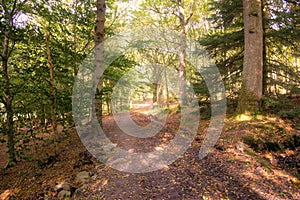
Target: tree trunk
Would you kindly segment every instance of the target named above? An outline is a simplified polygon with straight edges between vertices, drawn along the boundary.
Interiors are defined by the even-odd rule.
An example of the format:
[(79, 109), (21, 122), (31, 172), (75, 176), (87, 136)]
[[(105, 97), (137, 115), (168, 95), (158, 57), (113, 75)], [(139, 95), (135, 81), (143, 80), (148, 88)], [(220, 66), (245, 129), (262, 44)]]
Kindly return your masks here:
[(9, 50), (9, 36), (8, 38), (9, 33), (7, 30), (4, 34), (3, 51), (2, 56), (1, 54), (2, 60), (2, 64), (4, 83), (4, 97), (5, 103), (4, 101), (6, 112), (6, 127), (8, 143), (8, 147), (9, 159), (7, 164), (6, 167), (10, 167), (11, 166), (15, 163), (16, 159), (15, 150), (14, 131), (13, 110), (12, 97), (10, 89), (11, 85), (10, 86), (10, 81), (8, 68)]
[(181, 35), (180, 42), (179, 63), (179, 77), (180, 81), (179, 85), (180, 103), (181, 105), (185, 105), (186, 103), (186, 66), (185, 62), (186, 58), (186, 45), (187, 47), (186, 40), (186, 23), (185, 17), (183, 11), (184, 4), (184, 0), (179, 0), (179, 7), (178, 5), (179, 11), (180, 31)]
[(266, 11), (264, 11), (266, 6), (266, 0), (262, 0), (261, 5), (262, 14), (263, 38), (263, 96), (267, 96), (268, 94), (268, 82), (267, 84), (268, 78), (267, 60), (267, 57), (266, 40), (265, 34), (267, 31), (267, 24), (265, 20), (267, 18), (266, 14), (267, 15)]
[(156, 103), (157, 103), (158, 97), (158, 82), (160, 78), (160, 74), (159, 72), (160, 70), (156, 67), (154, 67), (153, 70), (153, 81), (154, 81), (152, 85), (152, 100), (153, 104)]
[(3, 48), (1, 56), (2, 60), (2, 71), (4, 83), (3, 96), (4, 104), (6, 111), (6, 132), (8, 141), (7, 146), (8, 144), (8, 149), (9, 159), (5, 167), (5, 168), (10, 167), (14, 165), (16, 161), (15, 145), (14, 128), (14, 122), (13, 118), (14, 114), (13, 107), (13, 96), (11, 93), (11, 85), (10, 81), (8, 65), (9, 61), (9, 57), (14, 47), (14, 45), (10, 50), (9, 48), (11, 37), (11, 31), (14, 24), (13, 23), (13, 18), (17, 11), (16, 8), (15, 10), (17, 1), (10, 2), (14, 4), (14, 8), (10, 11), (7, 10), (7, 6), (5, 1), (2, 1), (3, 10), (2, 11), (4, 15), (3, 19), (4, 19), (6, 23), (3, 23), (8, 26), (10, 27), (6, 27), (6, 31), (3, 32), (4, 37), (3, 44)]
[(166, 93), (166, 105), (168, 109), (170, 104), (169, 99), (169, 94), (168, 79), (167, 74), (167, 70), (166, 66), (167, 67), (165, 62), (165, 58), (163, 56), (163, 60), (164, 74), (165, 83)]
[(262, 97), (263, 67), (263, 40), (262, 19), (261, 0), (244, 0), (244, 30), (245, 44), (243, 70), (243, 79), (242, 88), (239, 101), (238, 112), (241, 113), (249, 113), (253, 114), (259, 110), (260, 102)]
[(96, 17), (95, 38), (95, 78), (94, 87), (96, 87), (98, 92), (98, 97), (95, 101), (96, 112), (99, 119), (100, 126), (102, 127), (102, 105), (103, 99), (102, 94), (103, 82), (104, 62), (104, 44), (103, 44), (105, 33), (105, 21), (106, 5), (105, 0), (97, 0), (96, 6), (97, 8), (96, 14), (97, 18)]
[[(78, 4), (78, 0), (75, 0), (74, 12), (75, 10), (73, 21), (74, 25), (73, 23), (73, 43), (74, 43), (73, 47), (75, 55), (77, 55), (77, 36), (76, 32), (77, 22), (77, 15), (78, 13), (77, 8)], [(78, 73), (78, 67), (77, 58), (75, 58), (74, 67), (74, 77), (76, 77)]]
[(54, 73), (54, 67), (51, 56), (50, 43), (50, 34), (47, 30), (46, 35), (46, 42), (47, 56), (50, 72), (50, 90), (51, 108), (51, 118), (53, 131), (55, 135), (56, 137), (58, 133), (57, 128), (56, 110), (56, 103), (55, 90)]
[(153, 104), (156, 103), (157, 103), (158, 99), (158, 90), (159, 84), (155, 83), (153, 83), (152, 86), (152, 98)]

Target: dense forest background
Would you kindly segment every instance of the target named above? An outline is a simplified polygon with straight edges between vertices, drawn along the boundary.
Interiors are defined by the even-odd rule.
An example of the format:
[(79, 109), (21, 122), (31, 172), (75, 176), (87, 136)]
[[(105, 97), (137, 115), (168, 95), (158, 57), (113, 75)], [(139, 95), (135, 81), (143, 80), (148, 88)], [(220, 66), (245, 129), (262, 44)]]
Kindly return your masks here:
[[(226, 90), (227, 108), (227, 115), (231, 117), (246, 113), (254, 117), (272, 115), (291, 123), (294, 129), (300, 130), (300, 108), (299, 104), (300, 92), (300, 3), (296, 0), (261, 0), (256, 2), (248, 0), (206, 0), (202, 1), (186, 0), (141, 0), (137, 1), (123, 0), (96, 1), (92, 0), (2, 0), (0, 4), (0, 59), (0, 142), (6, 145), (8, 158), (5, 162), (6, 167), (12, 167), (25, 160), (35, 161), (34, 156), (30, 153), (41, 141), (57, 143), (62, 135), (68, 135), (68, 131), (75, 126), (72, 111), (72, 100), (74, 81), (83, 62), (103, 40), (135, 28), (168, 29), (193, 39), (206, 50), (220, 72)], [(149, 102), (170, 114), (179, 112), (178, 99), (168, 88), (168, 80), (164, 74), (165, 69), (172, 69), (184, 75), (177, 78), (180, 81), (187, 80), (193, 87), (199, 105), (202, 120), (209, 119), (211, 114), (211, 102), (209, 91), (203, 78), (185, 58), (186, 51), (182, 48), (181, 54), (169, 54), (159, 49), (142, 48), (136, 51), (129, 52), (121, 56), (107, 67), (96, 93), (96, 103), (99, 120), (112, 113), (112, 107), (122, 110), (130, 108), (130, 102)], [(165, 84), (146, 84), (138, 88), (132, 96), (121, 98), (115, 102), (111, 101), (114, 88), (124, 74), (138, 66), (149, 64), (147, 71), (137, 72), (133, 75), (151, 74), (153, 79), (157, 78)], [(252, 5), (249, 16), (259, 20), (262, 28), (245, 24), (245, 7), (247, 3)], [(253, 41), (261, 40), (252, 52), (247, 50), (247, 34), (255, 34), (261, 31)], [(99, 2), (106, 6), (102, 11), (103, 23), (99, 25)], [(248, 138), (248, 145), (259, 148), (254, 138)], [(256, 61), (261, 62), (259, 75), (255, 69)], [(257, 85), (262, 88), (259, 93), (249, 85)], [(151, 68), (150, 63), (160, 64), (163, 68)], [(55, 136), (46, 139), (39, 134), (46, 133)], [(261, 76), (261, 80), (250, 82), (254, 76)], [(102, 38), (97, 38), (97, 29), (100, 33)], [(257, 57), (255, 53), (261, 52), (261, 58)], [(297, 147), (295, 138), (292, 146)], [(276, 144), (270, 148), (278, 148)], [(183, 90), (180, 94), (183, 100)], [(57, 146), (56, 153), (60, 151)]]

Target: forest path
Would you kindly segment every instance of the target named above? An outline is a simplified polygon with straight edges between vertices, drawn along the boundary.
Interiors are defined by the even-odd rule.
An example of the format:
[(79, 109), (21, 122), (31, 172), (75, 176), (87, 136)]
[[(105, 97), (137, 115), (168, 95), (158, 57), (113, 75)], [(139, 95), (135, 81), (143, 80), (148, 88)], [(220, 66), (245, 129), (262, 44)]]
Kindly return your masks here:
[[(248, 134), (255, 136), (262, 134), (268, 135), (277, 131), (281, 133), (285, 130), (287, 135), (295, 134), (300, 135), (300, 131), (294, 129), (282, 120), (274, 118), (277, 124), (273, 121), (245, 122), (227, 121), (219, 141), (209, 154), (203, 159), (199, 159), (199, 150), (210, 120), (201, 120), (199, 130), (191, 145), (185, 153), (174, 162), (159, 170), (146, 173), (129, 173), (116, 170), (92, 158), (83, 145), (75, 128), (71, 128), (68, 132), (68, 137), (64, 137), (59, 144), (60, 153), (53, 158), (55, 147), (53, 143), (41, 143), (29, 153), (35, 160), (19, 162), (17, 166), (7, 169), (0, 169), (0, 199), (22, 199), (57, 199), (58, 191), (53, 190), (58, 183), (67, 182), (71, 187), (77, 189), (71, 199), (100, 199), (113, 200), (117, 199), (134, 200), (156, 199), (160, 200), (169, 199), (173, 200), (230, 199), (234, 200), (245, 199), (249, 200), (270, 199), (278, 200), (289, 199), (300, 199), (299, 189), (300, 185), (296, 175), (281, 167), (278, 159), (278, 164), (274, 166), (270, 164), (266, 157), (271, 158), (272, 154), (266, 154), (253, 151), (249, 146), (243, 143), (242, 137)], [(104, 126), (104, 131), (109, 139), (120, 148), (130, 152), (151, 152), (169, 143), (177, 133), (180, 117), (177, 113), (167, 118), (165, 126), (155, 136), (147, 138), (139, 138), (126, 134), (119, 127), (112, 116), (104, 116), (103, 122)], [(145, 110), (140, 108), (131, 112), (131, 117), (138, 125), (145, 126), (150, 123), (150, 117)], [(81, 182), (76, 180), (76, 176), (83, 171), (89, 172), (91, 176), (88, 182)], [(286, 155), (281, 160), (285, 162), (296, 159), (297, 153), (293, 157), (288, 150), (290, 156)], [(278, 152), (275, 156), (280, 156), (283, 152)], [(265, 129), (270, 126), (272, 131)], [(124, 119), (125, 125), (128, 119)], [(51, 136), (51, 132), (46, 135)]]
[[(146, 173), (129, 173), (123, 172), (107, 167), (102, 168), (96, 167), (95, 173), (98, 178), (89, 184), (87, 188), (79, 194), (74, 197), (74, 199), (132, 199), (136, 200), (149, 199), (186, 199), (190, 200), (209, 199), (251, 199), (255, 200), (264, 199), (300, 199), (299, 189), (289, 182), (288, 175), (277, 175), (282, 172), (264, 169), (259, 162), (252, 157), (246, 154), (235, 147), (227, 149), (218, 143), (218, 150), (214, 148), (208, 156), (201, 160), (198, 157), (199, 150), (208, 121), (199, 123), (202, 129), (198, 134), (190, 147), (184, 155), (170, 165), (160, 170)], [(112, 116), (106, 116), (103, 121), (105, 131), (110, 140), (119, 147), (131, 152), (147, 152), (152, 151), (159, 146), (170, 142), (174, 137), (178, 128), (178, 123), (179, 117), (168, 118), (166, 123), (160, 133), (153, 137), (145, 139), (137, 138), (126, 134), (119, 128)], [(148, 125), (150, 121), (150, 116), (136, 110), (130, 114), (136, 123), (142, 126)]]

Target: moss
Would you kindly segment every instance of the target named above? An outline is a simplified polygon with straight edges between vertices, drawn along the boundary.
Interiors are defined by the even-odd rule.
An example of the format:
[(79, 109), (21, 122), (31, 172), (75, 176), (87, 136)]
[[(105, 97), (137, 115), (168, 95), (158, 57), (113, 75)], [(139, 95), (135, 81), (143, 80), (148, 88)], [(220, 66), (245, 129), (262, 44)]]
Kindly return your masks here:
[(246, 114), (250, 116), (260, 115), (260, 101), (253, 92), (248, 90), (243, 86), (240, 92), (240, 96), (237, 110), (237, 114)]
[(245, 153), (250, 156), (255, 157), (258, 155), (253, 151), (250, 149), (249, 150), (245, 150)]
[(256, 140), (254, 137), (249, 135), (250, 136), (247, 136), (243, 137), (244, 142), (249, 145), (249, 147), (253, 149), (254, 151), (258, 152), (260, 149), (261, 144), (260, 146), (261, 141), (260, 140)]
[(258, 152), (266, 150), (271, 151), (280, 151), (282, 149), (279, 143), (277, 142), (269, 142), (271, 141), (264, 142), (260, 139), (256, 139), (252, 136), (247, 136), (243, 137), (244, 142), (250, 146), (254, 151)]
[(274, 129), (275, 124), (273, 123), (269, 123), (265, 124), (260, 124), (255, 126), (255, 128), (263, 130), (267, 131), (266, 130), (270, 131), (274, 131), (275, 127)]
[(268, 172), (272, 171), (272, 167), (271, 164), (265, 159), (261, 158), (260, 157), (259, 162), (264, 169)]

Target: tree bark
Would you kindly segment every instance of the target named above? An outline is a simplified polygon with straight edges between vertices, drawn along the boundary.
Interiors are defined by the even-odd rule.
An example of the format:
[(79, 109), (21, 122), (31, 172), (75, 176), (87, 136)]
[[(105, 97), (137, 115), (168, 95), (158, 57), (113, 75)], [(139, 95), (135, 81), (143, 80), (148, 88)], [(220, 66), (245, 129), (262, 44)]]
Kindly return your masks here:
[(104, 61), (104, 46), (103, 41), (104, 43), (105, 29), (105, 21), (106, 5), (105, 0), (97, 0), (96, 5), (97, 10), (96, 12), (96, 16), (95, 37), (95, 79), (94, 86), (97, 91), (98, 95), (97, 100), (95, 100), (95, 106), (100, 125), (102, 128), (102, 117), (103, 113), (102, 108), (103, 97), (102, 95), (103, 83)]
[(9, 51), (9, 39), (8, 34), (9, 36), (9, 31), (4, 32), (3, 52), (1, 56), (2, 58), (2, 64), (4, 83), (4, 97), (5, 103), (4, 101), (6, 112), (6, 127), (8, 143), (8, 147), (9, 159), (7, 164), (6, 167), (10, 167), (11, 166), (15, 163), (16, 159), (15, 150), (14, 131), (13, 110), (13, 106), (12, 97), (10, 89), (11, 87), (9, 73), (8, 69)]
[(263, 34), (262, 19), (261, 0), (244, 0), (244, 28), (245, 46), (243, 68), (243, 79), (239, 102), (238, 111), (240, 113), (254, 113), (259, 110), (260, 102), (262, 97), (262, 93), (263, 71)]
[[(73, 47), (75, 55), (77, 55), (77, 36), (76, 32), (77, 22), (77, 15), (78, 13), (77, 8), (78, 4), (78, 0), (75, 0), (74, 12), (76, 13), (74, 13), (73, 24), (74, 22), (73, 27), (73, 43), (74, 43)], [(78, 67), (77, 58), (75, 59), (74, 68), (74, 77), (76, 77), (78, 73)]]
[(14, 6), (13, 7), (11, 11), (7, 11), (7, 2), (3, 1), (2, 0), (2, 4), (4, 15), (3, 19), (5, 20), (7, 26), (5, 31), (3, 31), (4, 37), (3, 44), (3, 48), (1, 56), (2, 60), (2, 70), (4, 85), (3, 93), (4, 99), (4, 103), (3, 101), (6, 111), (6, 131), (8, 142), (7, 144), (8, 148), (9, 159), (5, 167), (10, 167), (14, 165), (16, 161), (15, 145), (14, 126), (14, 122), (13, 118), (14, 114), (13, 107), (13, 96), (11, 92), (11, 86), (8, 65), (9, 67), (9, 60), (10, 54), (12, 51), (14, 47), (13, 48), (12, 46), (10, 50), (11, 34), (11, 27), (13, 27), (13, 16), (17, 13), (16, 6), (17, 1), (16, 0), (12, 2)]
[(169, 89), (168, 82), (167, 71), (166, 64), (164, 56), (163, 58), (164, 73), (165, 84), (166, 94), (166, 105), (168, 109), (170, 104), (169, 99)]
[(50, 90), (51, 108), (51, 118), (53, 130), (54, 133), (57, 137), (58, 132), (57, 131), (57, 127), (56, 110), (56, 103), (55, 90), (54, 73), (54, 67), (51, 56), (50, 41), (50, 34), (47, 30), (46, 35), (46, 42), (47, 56), (50, 72)]
[(266, 43), (266, 39), (265, 35), (268, 29), (267, 24), (265, 20), (267, 18), (266, 14), (267, 15), (266, 11), (264, 11), (266, 6), (266, 0), (262, 0), (261, 3), (262, 16), (263, 38), (263, 96), (267, 96), (268, 94), (268, 77), (267, 60), (267, 52)]
[(152, 100), (153, 104), (156, 103), (157, 103), (158, 99), (158, 92), (159, 84), (155, 83), (153, 83), (152, 86)]
[(179, 62), (179, 79), (180, 83), (179, 85), (180, 103), (181, 105), (185, 105), (186, 103), (186, 66), (185, 62), (186, 58), (186, 45), (187, 47), (186, 40), (186, 25), (187, 23), (185, 19), (185, 16), (183, 12), (184, 2), (184, 0), (179, 0), (179, 4), (178, 9), (179, 7), (178, 13), (179, 11), (180, 30), (181, 35), (180, 39), (180, 43)]

